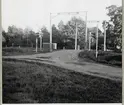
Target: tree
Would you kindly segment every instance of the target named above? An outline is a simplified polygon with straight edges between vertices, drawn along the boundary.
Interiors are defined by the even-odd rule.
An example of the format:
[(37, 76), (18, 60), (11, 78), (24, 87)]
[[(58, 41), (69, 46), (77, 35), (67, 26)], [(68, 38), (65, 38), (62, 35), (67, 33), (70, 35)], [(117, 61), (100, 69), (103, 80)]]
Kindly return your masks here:
[[(52, 26), (52, 35), (53, 43), (57, 43), (57, 45), (58, 49), (62, 49), (64, 45), (64, 41), (65, 37), (64, 39), (64, 33), (63, 35), (62, 30), (65, 28), (63, 27), (60, 28), (58, 24), (59, 29), (58, 30), (54, 24)], [(64, 25), (63, 24), (63, 26), (64, 26)]]
[(58, 25), (58, 28), (61, 33), (64, 29), (64, 22), (61, 20)]
[(78, 37), (77, 35), (78, 41), (78, 46), (79, 44), (81, 48), (84, 48), (85, 42), (85, 30), (86, 26), (85, 28), (86, 24), (85, 26), (85, 21), (84, 21), (80, 18), (72, 17), (72, 18), (67, 24), (67, 25), (70, 29), (69, 30), (69, 35), (73, 40), (74, 42), (76, 31), (76, 25), (77, 23), (78, 31)]
[(34, 47), (36, 44), (36, 35), (34, 31), (32, 30), (30, 30), (29, 33), (29, 41), (31, 46)]
[[(88, 28), (88, 45), (89, 43), (89, 34), (91, 31), (91, 40), (92, 38), (91, 47), (92, 49), (96, 49), (96, 39), (97, 27), (91, 27), (93, 28)], [(104, 43), (104, 39), (102, 31), (98, 28), (98, 48), (101, 49), (102, 49)]]
[(59, 36), (64, 43), (65, 38), (66, 39), (67, 39), (67, 35), (68, 31), (67, 33), (68, 29), (67, 31), (68, 26), (66, 24), (65, 26), (62, 20), (61, 20), (58, 25), (58, 29), (60, 36)]
[[(114, 47), (114, 43), (113, 43), (115, 40), (114, 31), (114, 27), (112, 23), (108, 22), (106, 22), (106, 40), (107, 38), (106, 42), (106, 46), (107, 48)], [(103, 27), (104, 29), (105, 22), (104, 20), (103, 23)]]
[(50, 34), (45, 26), (44, 25), (41, 29), (41, 31), (43, 34), (43, 42), (45, 42), (49, 43), (49, 38), (50, 40), (49, 36), (50, 38)]
[(84, 47), (84, 43), (85, 33), (85, 22), (80, 18), (72, 17), (70, 21), (68, 21), (64, 26), (63, 21), (59, 21), (61, 22), (58, 24), (60, 35), (61, 33), (61, 38), (65, 43), (66, 41), (66, 46), (69, 42), (69, 44), (68, 48), (74, 48), (75, 35), (76, 31), (76, 23), (78, 27), (78, 45), (80, 45), (82, 49)]
[(34, 31), (31, 31), (33, 30), (28, 27), (23, 30), (22, 28), (17, 28), (17, 27), (13, 25), (14, 26), (9, 26), (8, 29), (7, 36), (9, 39), (9, 46), (20, 46), (27, 47), (25, 46), (30, 47), (32, 46), (32, 48), (34, 44), (35, 46), (35, 42), (36, 36)]
[(112, 5), (106, 8), (108, 10), (108, 14), (106, 14), (110, 17), (110, 21), (108, 23), (107, 21), (107, 25), (106, 29), (107, 27), (106, 33), (108, 37), (107, 37), (110, 43), (111, 42), (112, 42), (115, 49), (117, 45), (118, 46), (122, 47), (122, 6), (118, 7), (116, 5)]
[(53, 43), (58, 43), (60, 40), (60, 34), (58, 30), (54, 24), (52, 26), (52, 35)]
[(9, 38), (9, 47), (10, 45), (10, 44), (16, 46), (20, 46), (21, 44), (23, 33), (23, 29), (19, 28), (15, 27), (17, 26), (11, 25), (13, 26), (9, 26), (8, 29), (7, 35)]
[(6, 32), (3, 30), (2, 31), (2, 44), (3, 48), (5, 45), (6, 47), (9, 41), (9, 39)]
[[(28, 27), (24, 29), (24, 36), (23, 36), (23, 46), (31, 47), (32, 46), (33, 47), (33, 42), (35, 42), (35, 33), (32, 31), (32, 29)], [(31, 35), (34, 39), (31, 38)], [(31, 41), (31, 39), (33, 40)], [(32, 41), (34, 41), (32, 42)]]

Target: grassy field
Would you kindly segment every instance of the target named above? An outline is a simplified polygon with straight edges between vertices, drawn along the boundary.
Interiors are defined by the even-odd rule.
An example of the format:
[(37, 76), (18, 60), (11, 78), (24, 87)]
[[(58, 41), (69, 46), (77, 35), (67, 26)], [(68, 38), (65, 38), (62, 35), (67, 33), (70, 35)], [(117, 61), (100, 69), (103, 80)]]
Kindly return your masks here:
[(109, 103), (117, 103), (122, 102), (121, 97), (122, 99), (122, 85), (121, 81), (114, 81), (97, 77), (87, 75), (76, 72), (53, 66), (42, 64), (31, 63), (19, 61), (3, 61), (3, 103), (68, 103), (104, 103), (102, 102)]

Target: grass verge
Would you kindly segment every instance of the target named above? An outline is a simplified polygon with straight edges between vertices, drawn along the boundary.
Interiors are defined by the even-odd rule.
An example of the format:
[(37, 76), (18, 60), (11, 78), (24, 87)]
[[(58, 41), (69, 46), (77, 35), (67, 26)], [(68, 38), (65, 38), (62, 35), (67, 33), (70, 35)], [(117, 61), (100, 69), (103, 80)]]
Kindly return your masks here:
[(5, 56), (19, 55), (28, 55), (42, 53), (46, 53), (49, 51), (40, 51), (39, 47), (38, 49), (38, 52), (35, 51), (35, 48), (29, 47), (20, 47), (22, 48), (16, 47), (8, 47), (6, 48), (2, 48), (2, 55)]
[(31, 63), (16, 61), (4, 61), (3, 59), (3, 103), (118, 103), (122, 102), (122, 85), (121, 81), (114, 81), (107, 79), (105, 79), (88, 75), (80, 73), (65, 69), (49, 65), (37, 63)]
[(98, 56), (96, 59), (95, 55), (95, 51), (83, 51), (79, 53), (78, 57), (82, 59), (82, 58), (87, 60), (90, 61), (90, 60), (93, 61), (104, 64), (109, 64), (107, 65), (122, 67), (122, 53), (117, 53), (110, 51), (100, 51), (98, 52)]

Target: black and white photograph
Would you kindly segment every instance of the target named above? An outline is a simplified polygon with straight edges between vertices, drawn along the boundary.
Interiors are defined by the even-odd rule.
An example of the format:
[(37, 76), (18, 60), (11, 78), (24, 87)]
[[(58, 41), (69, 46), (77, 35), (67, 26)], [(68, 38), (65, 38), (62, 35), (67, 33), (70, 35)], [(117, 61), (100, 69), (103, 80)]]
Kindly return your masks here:
[(1, 0), (1, 6), (2, 12), (1, 16), (2, 22), (2, 33), (1, 38), (2, 42), (2, 104), (29, 104), (66, 103), (82, 103), (86, 104), (91, 103), (122, 103), (122, 35), (122, 0)]

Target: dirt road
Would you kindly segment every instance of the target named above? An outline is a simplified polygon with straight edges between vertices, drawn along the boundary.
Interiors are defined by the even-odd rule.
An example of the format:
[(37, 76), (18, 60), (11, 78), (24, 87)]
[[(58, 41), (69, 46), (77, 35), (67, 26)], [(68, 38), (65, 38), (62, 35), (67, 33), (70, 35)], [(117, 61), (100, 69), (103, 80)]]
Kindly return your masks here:
[(80, 51), (81, 50), (74, 51), (76, 50), (59, 50), (61, 51), (57, 51), (50, 53), (46, 53), (30, 55), (11, 56), (5, 56), (2, 58), (15, 58), (15, 59), (31, 61), (36, 62), (45, 63), (61, 67), (72, 70), (79, 72), (80, 72), (96, 76), (98, 76), (111, 79), (117, 80), (121, 80), (122, 78), (122, 68), (109, 66), (101, 64), (89, 62), (85, 61), (86, 60), (79, 61), (78, 54)]

